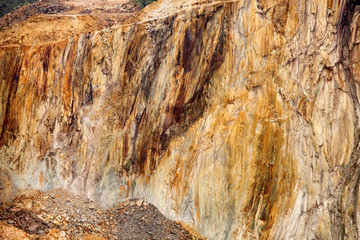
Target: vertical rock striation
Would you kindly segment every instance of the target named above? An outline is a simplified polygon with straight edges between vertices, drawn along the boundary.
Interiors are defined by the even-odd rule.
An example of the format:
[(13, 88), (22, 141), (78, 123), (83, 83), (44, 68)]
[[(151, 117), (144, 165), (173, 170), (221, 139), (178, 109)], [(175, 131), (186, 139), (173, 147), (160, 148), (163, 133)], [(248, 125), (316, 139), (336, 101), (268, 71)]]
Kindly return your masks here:
[(358, 239), (360, 233), (359, 184), (360, 178), (359, 153), (360, 10), (355, 1), (336, 0), (245, 0), (223, 1), (178, 0), (170, 1), (160, 0), (142, 11), (135, 22), (113, 28), (40, 44), (4, 45), (0, 46), (0, 165), (8, 171), (14, 188), (34, 187), (45, 190), (62, 187), (77, 193), (109, 204), (130, 197), (146, 197), (169, 217), (186, 221), (211, 239)]

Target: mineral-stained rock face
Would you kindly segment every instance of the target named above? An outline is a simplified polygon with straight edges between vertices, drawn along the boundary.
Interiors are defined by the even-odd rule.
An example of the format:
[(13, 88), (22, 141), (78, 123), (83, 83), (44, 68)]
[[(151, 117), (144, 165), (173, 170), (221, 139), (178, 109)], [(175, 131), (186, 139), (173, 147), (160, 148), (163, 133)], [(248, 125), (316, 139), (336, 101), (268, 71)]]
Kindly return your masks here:
[(2, 45), (0, 49), (0, 150), (1, 166), (9, 172), (14, 189), (33, 187), (45, 190), (61, 187), (108, 204), (130, 197), (145, 197), (168, 217), (188, 222), (210, 239), (358, 239), (360, 230), (359, 187), (360, 176), (359, 153), (360, 10), (355, 1), (336, 0), (267, 0), (202, 1), (198, 0), (160, 0), (142, 11), (133, 23), (56, 41), (22, 45)]

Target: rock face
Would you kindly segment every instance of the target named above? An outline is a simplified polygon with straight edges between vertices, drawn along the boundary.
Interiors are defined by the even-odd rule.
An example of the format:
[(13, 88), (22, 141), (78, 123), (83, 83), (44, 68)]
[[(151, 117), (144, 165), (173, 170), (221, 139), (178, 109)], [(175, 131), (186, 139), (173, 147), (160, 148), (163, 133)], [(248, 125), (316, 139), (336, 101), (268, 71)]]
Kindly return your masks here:
[(160, 0), (141, 11), (133, 23), (51, 42), (3, 45), (0, 49), (0, 152), (1, 166), (9, 172), (14, 189), (33, 187), (45, 190), (61, 187), (107, 204), (131, 197), (145, 197), (168, 217), (188, 222), (210, 239), (358, 239), (360, 229), (359, 189), (360, 173), (359, 159), (360, 75), (360, 10), (355, 1), (336, 0), (236, 0), (232, 1)]

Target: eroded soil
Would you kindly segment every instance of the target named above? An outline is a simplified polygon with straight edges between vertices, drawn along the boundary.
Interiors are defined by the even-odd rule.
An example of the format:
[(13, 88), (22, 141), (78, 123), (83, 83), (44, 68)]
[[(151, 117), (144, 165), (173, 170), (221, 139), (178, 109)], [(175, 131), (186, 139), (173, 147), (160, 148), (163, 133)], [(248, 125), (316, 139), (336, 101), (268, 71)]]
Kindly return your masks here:
[(177, 222), (171, 221), (164, 217), (152, 204), (148, 203), (143, 199), (135, 199), (122, 202), (108, 209), (102, 208), (99, 204), (88, 199), (73, 195), (68, 192), (61, 190), (54, 190), (46, 193), (35, 190), (27, 190), (17, 194), (11, 203), (3, 203), (0, 207), (0, 239), (11, 239), (16, 236), (19, 239), (204, 239), (187, 226)]

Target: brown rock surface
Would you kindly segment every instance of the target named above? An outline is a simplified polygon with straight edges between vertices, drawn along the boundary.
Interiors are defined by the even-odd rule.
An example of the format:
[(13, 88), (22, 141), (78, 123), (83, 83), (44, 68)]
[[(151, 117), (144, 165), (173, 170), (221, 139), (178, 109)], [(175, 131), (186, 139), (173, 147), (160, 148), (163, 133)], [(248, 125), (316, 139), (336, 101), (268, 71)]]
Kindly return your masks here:
[(12, 183), (10, 177), (9, 172), (4, 169), (0, 168), (0, 204), (11, 200), (11, 198), (13, 191)]
[(26, 5), (0, 18), (0, 45), (19, 44), (32, 45), (66, 38), (75, 35), (95, 31), (121, 23), (125, 23), (132, 20), (134, 13), (138, 11), (137, 5), (132, 1), (127, 0), (105, 1), (93, 0), (95, 1), (77, 1), (55, 0), (49, 0), (45, 1), (40, 1)]
[[(36, 31), (23, 43), (16, 26), (8, 30), (9, 41), (1, 39), (0, 58), (0, 117), (0, 152), (1, 166), (8, 170), (14, 187), (24, 189), (31, 187), (47, 190), (61, 187), (106, 205), (128, 198), (145, 198), (171, 219), (183, 220), (211, 239), (358, 239), (360, 230), (359, 189), (359, 155), (360, 12), (354, 1), (338, 0), (279, 1), (247, 0), (220, 1), (184, 0), (159, 0), (123, 24), (112, 28), (96, 31), (96, 26), (86, 33), (55, 35), (58, 31), (46, 33), (51, 40), (38, 37)], [(31, 20), (22, 25), (25, 30)]]
[(19, 239), (102, 239), (195, 239), (205, 239), (192, 230), (188, 230), (179, 223), (168, 220), (151, 204), (147, 203), (145, 199), (135, 199), (122, 202), (117, 204), (110, 208), (106, 209), (100, 207), (98, 203), (82, 197), (73, 195), (63, 190), (56, 189), (49, 192), (43, 192), (31, 189), (18, 192), (11, 203), (0, 206), (0, 235), (1, 239), (12, 239), (16, 236)]
[(1, 221), (0, 222), (0, 237), (3, 239), (23, 239), (25, 240), (30, 239), (28, 234), (17, 228), (7, 224), (5, 222)]

